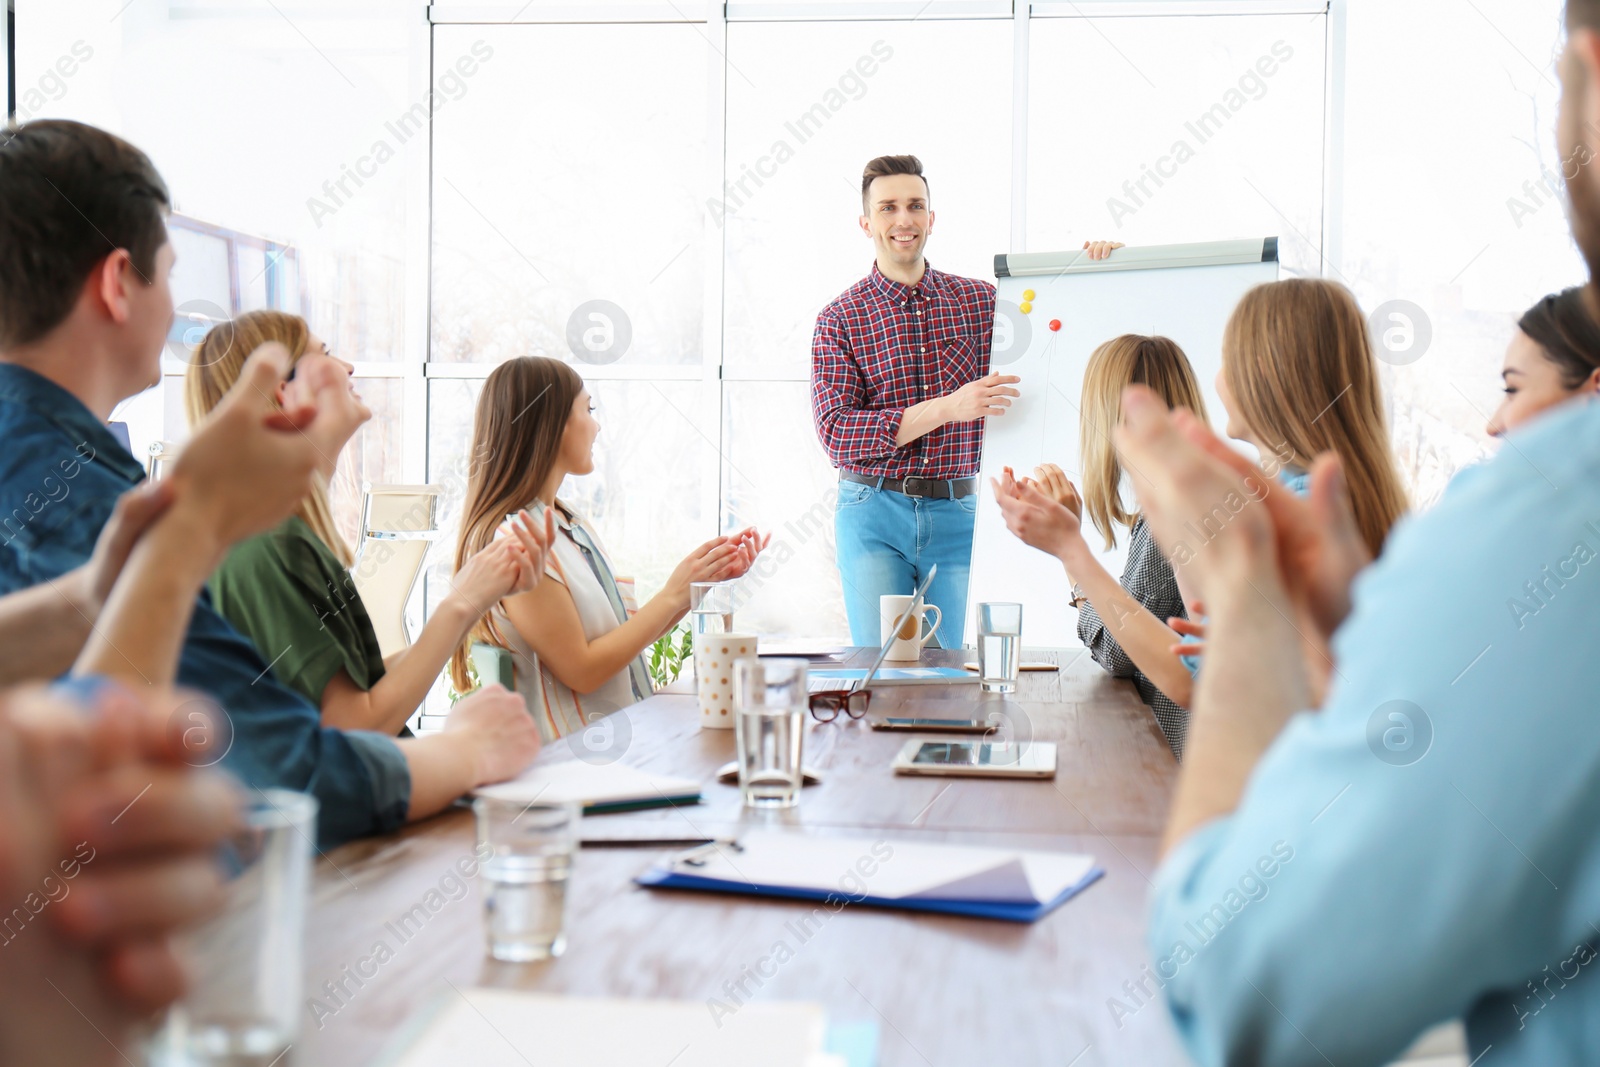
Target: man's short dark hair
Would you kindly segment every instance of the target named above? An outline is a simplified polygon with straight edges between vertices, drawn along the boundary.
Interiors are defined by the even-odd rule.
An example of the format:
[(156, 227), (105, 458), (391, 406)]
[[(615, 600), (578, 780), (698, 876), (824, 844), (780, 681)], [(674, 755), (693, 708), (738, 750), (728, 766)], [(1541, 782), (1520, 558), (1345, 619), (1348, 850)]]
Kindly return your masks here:
[(1583, 27), (1600, 31), (1600, 0), (1568, 0), (1566, 14), (1568, 29)]
[(861, 189), (864, 213), (870, 213), (869, 194), (870, 187), (874, 179), (885, 176), (903, 174), (916, 176), (922, 179), (926, 192), (928, 183), (919, 159), (913, 155), (887, 155), (878, 157), (868, 162), (863, 172)]
[(134, 267), (148, 282), (154, 275), (156, 254), (167, 239), (165, 217), (170, 208), (169, 190), (147, 156), (128, 142), (92, 126), (64, 120), (42, 120), (7, 127), (0, 135), (0, 351), (39, 340), (67, 318), (92, 268), (116, 249), (127, 249)]

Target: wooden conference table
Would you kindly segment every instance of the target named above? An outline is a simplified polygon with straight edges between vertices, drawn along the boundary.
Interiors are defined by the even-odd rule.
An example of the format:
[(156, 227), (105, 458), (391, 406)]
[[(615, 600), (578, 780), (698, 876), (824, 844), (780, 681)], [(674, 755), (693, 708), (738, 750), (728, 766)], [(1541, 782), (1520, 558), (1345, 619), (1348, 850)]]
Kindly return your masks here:
[[(716, 783), (715, 771), (733, 758), (733, 731), (700, 730), (696, 700), (682, 683), (623, 713), (624, 761), (654, 772), (704, 780), (704, 805), (583, 819), (583, 836), (709, 836), (778, 823), (812, 833), (898, 840), (1005, 845), (1093, 854), (1106, 877), (1033, 925), (847, 906), (802, 945), (784, 925), (813, 909), (813, 903), (638, 888), (631, 879), (663, 853), (637, 849), (583, 849), (569, 886), (566, 955), (549, 963), (499, 964), (485, 954), (481, 898), (476, 879), (384, 963), (358, 966), (380, 940), (397, 945), (386, 926), (441, 886), (458, 895), (450, 872), (475, 846), (471, 813), (457, 809), (387, 837), (348, 844), (326, 855), (315, 868), (307, 936), (306, 996), (322, 996), (326, 980), (342, 981), (349, 994), (317, 1023), (308, 1010), (292, 1061), (297, 1065), (368, 1065), (396, 1032), (454, 987), (491, 986), (579, 996), (674, 998), (704, 1003), (787, 939), (796, 953), (755, 993), (756, 999), (821, 1002), (830, 1021), (878, 1024), (881, 1066), (1148, 1067), (1186, 1062), (1161, 1006), (1129, 994), (1149, 958), (1142, 941), (1146, 898), (1177, 767), (1150, 714), (1129, 684), (1111, 679), (1079, 650), (1024, 656), (1061, 662), (1059, 673), (1024, 673), (1014, 697), (980, 694), (977, 686), (888, 688), (874, 691), (873, 713), (968, 715), (976, 700), (1009, 716), (1018, 735), (1058, 744), (1058, 774), (1050, 782), (894, 777), (889, 762), (908, 734), (871, 731), (863, 722), (808, 723), (804, 761), (824, 778), (788, 813), (746, 813), (734, 787)], [(959, 666), (962, 653), (929, 651), (924, 663)], [(573, 759), (564, 741), (549, 747), (540, 760)], [(1133, 1015), (1114, 1016), (1108, 1002), (1115, 996)], [(358, 988), (345, 974), (371, 971)]]

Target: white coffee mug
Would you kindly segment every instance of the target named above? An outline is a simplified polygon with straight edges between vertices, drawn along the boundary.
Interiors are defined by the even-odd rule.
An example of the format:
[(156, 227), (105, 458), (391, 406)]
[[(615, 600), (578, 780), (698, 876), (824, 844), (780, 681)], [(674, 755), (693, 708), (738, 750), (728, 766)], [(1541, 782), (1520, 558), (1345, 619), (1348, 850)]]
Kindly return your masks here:
[[(920, 652), (934, 636), (942, 619), (939, 607), (924, 602), (919, 608), (902, 626), (889, 651), (888, 660), (913, 661), (919, 659)], [(880, 598), (880, 641), (888, 641), (893, 624), (909, 609), (914, 599), (912, 595), (885, 595)], [(923, 633), (923, 624), (931, 613), (932, 619)]]
[(733, 664), (740, 659), (755, 658), (758, 654), (758, 637), (752, 634), (726, 633), (697, 635), (694, 642), (694, 651), (702, 728), (731, 729), (735, 727), (733, 680)]

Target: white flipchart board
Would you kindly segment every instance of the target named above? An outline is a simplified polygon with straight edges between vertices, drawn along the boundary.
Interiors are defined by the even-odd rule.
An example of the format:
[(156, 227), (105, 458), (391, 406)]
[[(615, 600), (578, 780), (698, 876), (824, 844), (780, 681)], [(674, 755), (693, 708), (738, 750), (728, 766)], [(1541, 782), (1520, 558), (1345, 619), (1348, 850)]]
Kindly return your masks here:
[[(987, 419), (969, 591), (966, 643), (975, 644), (975, 605), (987, 601), (1012, 601), (1024, 604), (1024, 644), (1031, 647), (1080, 647), (1063, 568), (1057, 560), (1026, 546), (1007, 531), (988, 483), (1009, 465), (1022, 477), (1043, 461), (1058, 463), (1081, 489), (1078, 406), (1087, 359), (1098, 345), (1125, 333), (1168, 336), (1185, 351), (1200, 381), (1211, 421), (1220, 430), (1227, 420), (1215, 390), (1223, 332), (1228, 318), (1246, 290), (1278, 279), (1277, 238), (1119, 249), (1106, 260), (1092, 261), (1082, 252), (997, 255), (998, 300), (991, 369), (1020, 376), (1021, 396), (1004, 416)], [(1103, 552), (1103, 539), (1085, 522), (1088, 541), (1112, 574), (1122, 574), (1127, 531), (1118, 531), (1118, 548)], [(1019, 310), (1027, 290), (1035, 292), (1028, 314)], [(1060, 331), (1049, 330), (1051, 320), (1060, 320)]]

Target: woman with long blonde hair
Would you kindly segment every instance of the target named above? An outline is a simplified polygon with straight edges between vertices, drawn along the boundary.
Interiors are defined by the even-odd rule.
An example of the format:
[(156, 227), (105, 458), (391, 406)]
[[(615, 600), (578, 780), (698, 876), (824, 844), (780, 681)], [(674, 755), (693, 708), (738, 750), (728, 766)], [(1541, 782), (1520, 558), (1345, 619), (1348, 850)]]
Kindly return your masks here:
[(651, 695), (654, 689), (642, 654), (688, 612), (690, 583), (742, 577), (765, 544), (752, 528), (708, 541), (682, 560), (661, 592), (641, 607), (632, 606), (631, 583), (618, 577), (596, 534), (576, 511), (556, 496), (565, 478), (594, 471), (593, 447), (600, 428), (582, 378), (568, 364), (545, 357), (518, 357), (501, 364), (486, 379), (475, 414), (468, 486), (457, 552), (458, 566), (492, 539), (508, 514), (523, 508), (540, 511), (556, 525), (545, 581), (530, 591), (511, 596), (476, 627), (454, 654), (451, 670), (457, 688), (471, 686), (468, 664), (471, 643), (477, 641), (511, 650), (516, 684), (546, 741), (562, 736)]
[(1356, 522), (1370, 555), (1378, 556), (1392, 526), (1407, 510), (1408, 502), (1389, 439), (1378, 370), (1367, 321), (1352, 293), (1340, 283), (1300, 277), (1261, 285), (1246, 294), (1231, 316), (1223, 338), (1222, 367), (1215, 384), (1228, 414), (1227, 435), (1252, 444), (1284, 469), (1280, 478), (1303, 496), (1305, 478), (1316, 456), (1331, 452), (1339, 457)]
[[(1084, 487), (1082, 497), (1058, 466), (1049, 463), (1036, 469), (1034, 478), (1017, 481), (1009, 468), (994, 489), (1008, 526), (1024, 542), (1060, 558), (1072, 587), (1072, 604), (1079, 608), (1078, 633), (1096, 662), (1114, 676), (1131, 680), (1154, 716), (1175, 757), (1182, 758), (1193, 678), (1171, 651), (1176, 636), (1165, 620), (1185, 617), (1184, 599), (1172, 568), (1141, 517), (1124, 503), (1122, 463), (1111, 443), (1111, 431), (1120, 419), (1120, 398), (1127, 385), (1142, 384), (1151, 388), (1172, 408), (1187, 408), (1205, 423), (1206, 411), (1196, 376), (1182, 349), (1168, 338), (1124, 334), (1096, 348), (1086, 367), (1080, 407), (1080, 442)], [(1128, 556), (1120, 580), (1102, 565), (1087, 542), (1082, 521), (1086, 514), (1108, 550), (1116, 546), (1118, 528), (1128, 530)]]
[[(1256, 446), (1264, 469), (1300, 497), (1309, 493), (1309, 469), (1317, 456), (1331, 452), (1340, 458), (1340, 476), (1368, 561), (1380, 554), (1391, 528), (1408, 509), (1408, 501), (1390, 443), (1377, 365), (1368, 323), (1354, 296), (1343, 284), (1305, 277), (1264, 284), (1249, 291), (1232, 313), (1222, 341), (1222, 366), (1215, 383), (1228, 415), (1227, 435)], [(1186, 639), (1173, 647), (1193, 673), (1197, 672), (1205, 629), (1202, 620), (1183, 618), (1171, 623)], [(1307, 666), (1320, 694), (1333, 665), (1328, 650), (1307, 646)], [(1173, 546), (1173, 559), (1181, 568), (1193, 546)], [(1203, 616), (1204, 605), (1192, 603), (1193, 614)]]
[[(354, 556), (334, 524), (326, 490), (337, 456), (328, 456), (314, 487), (291, 517), (276, 528), (235, 546), (209, 582), (215, 608), (258, 647), (277, 676), (321, 710), (324, 725), (397, 734), (419, 707), (465, 633), (502, 597), (527, 591), (540, 581), (549, 534), (536, 530), (525, 515), (507, 536), (463, 563), (451, 588), (413, 644), (384, 661), (375, 631), (349, 572)], [(215, 326), (197, 348), (186, 374), (185, 402), (191, 425), (199, 424), (238, 379), (245, 355), (270, 340), (283, 344), (291, 354), (290, 381), (305, 359), (330, 360), (352, 373), (352, 365), (336, 360), (300, 317), (276, 311), (255, 311)], [(371, 413), (362, 405), (362, 422)]]

